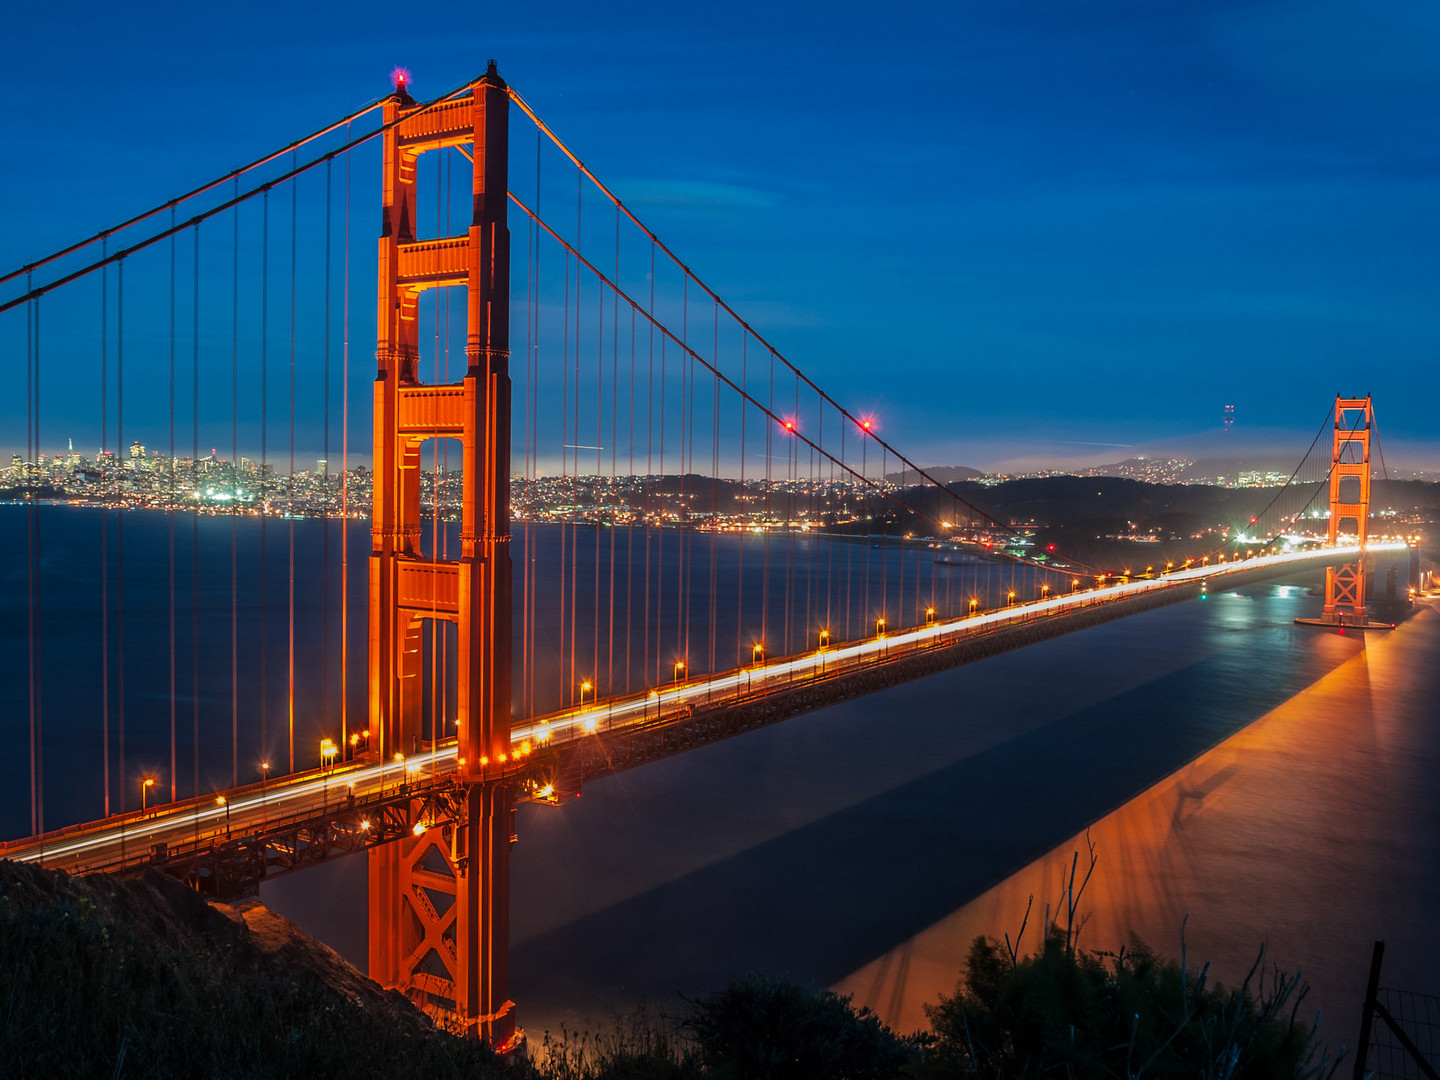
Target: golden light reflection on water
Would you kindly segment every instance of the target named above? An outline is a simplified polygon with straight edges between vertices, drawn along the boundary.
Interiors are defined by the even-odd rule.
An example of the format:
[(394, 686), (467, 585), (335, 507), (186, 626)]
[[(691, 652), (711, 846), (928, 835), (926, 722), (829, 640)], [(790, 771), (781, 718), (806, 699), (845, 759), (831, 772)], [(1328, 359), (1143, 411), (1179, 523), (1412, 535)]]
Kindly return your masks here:
[[(1082, 945), (1114, 950), (1136, 933), (1163, 954), (1180, 956), (1182, 921), (1189, 915), (1186, 941), (1190, 962), (1210, 960), (1214, 977), (1233, 984), (1244, 977), (1261, 942), (1268, 941), (1268, 957), (1290, 971), (1303, 967), (1315, 990), (1307, 1004), (1342, 1011), (1336, 1038), (1353, 1039), (1348, 1010), (1359, 1005), (1371, 939), (1383, 935), (1387, 864), (1406, 855), (1392, 825), (1429, 791), (1415, 784), (1404, 764), (1416, 727), (1415, 674), (1433, 664), (1440, 638), (1440, 616), (1428, 608), (1391, 635), (1297, 637), (1297, 648), (1317, 649), (1337, 667), (1269, 713), (1094, 824), (1090, 831), (1099, 861), (1082, 904)], [(1017, 932), (1031, 896), (1035, 902), (1025, 944), (1035, 946), (1046, 905), (1056, 911), (1073, 851), (1085, 851), (1081, 833), (836, 985), (902, 1031), (926, 1027), (922, 1005), (952, 991), (973, 937)]]

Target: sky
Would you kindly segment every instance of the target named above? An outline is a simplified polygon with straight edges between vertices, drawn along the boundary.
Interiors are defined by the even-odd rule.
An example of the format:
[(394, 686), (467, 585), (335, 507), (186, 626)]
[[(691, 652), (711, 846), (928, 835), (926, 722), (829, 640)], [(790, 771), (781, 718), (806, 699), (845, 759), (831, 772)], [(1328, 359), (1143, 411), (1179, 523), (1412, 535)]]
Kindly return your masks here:
[(0, 152), (0, 269), (9, 269), (241, 164), (388, 92), (390, 69), (403, 64), (422, 100), (478, 75), (493, 56), (502, 74), (696, 272), (835, 398), (880, 419), (912, 459), (993, 469), (1087, 465), (1148, 453), (1203, 457), (1225, 453), (1224, 406), (1235, 405), (1234, 444), (1304, 450), (1333, 394), (1372, 394), (1389, 465), (1440, 469), (1440, 435), (1434, 422), (1440, 369), (1440, 8), (1430, 2), (1046, 0), (931, 3), (525, 4), (104, 4), (15, 4), (7, 13), (7, 115)]

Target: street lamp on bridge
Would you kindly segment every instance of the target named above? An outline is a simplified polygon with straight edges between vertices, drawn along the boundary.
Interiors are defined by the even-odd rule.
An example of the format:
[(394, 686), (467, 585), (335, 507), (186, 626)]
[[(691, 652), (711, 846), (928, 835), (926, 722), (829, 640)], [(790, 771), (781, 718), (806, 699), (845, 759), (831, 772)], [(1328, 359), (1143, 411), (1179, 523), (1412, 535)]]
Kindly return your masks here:
[(147, 799), (149, 789), (156, 784), (156, 780), (151, 777), (144, 777), (142, 784), (142, 814), (147, 810)]

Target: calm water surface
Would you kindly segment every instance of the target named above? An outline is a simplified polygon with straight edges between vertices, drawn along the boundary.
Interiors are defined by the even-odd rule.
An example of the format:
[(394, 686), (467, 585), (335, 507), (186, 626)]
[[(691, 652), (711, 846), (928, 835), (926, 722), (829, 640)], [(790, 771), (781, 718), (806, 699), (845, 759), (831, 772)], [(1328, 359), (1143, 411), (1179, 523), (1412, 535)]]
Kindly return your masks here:
[[(1386, 984), (1440, 993), (1440, 940), (1428, 916), (1440, 891), (1440, 612), (1426, 607), (1394, 633), (1344, 636), (1295, 627), (1293, 617), (1318, 613), (1317, 576), (1175, 605), (977, 663), (598, 782), (561, 807), (521, 807), (514, 859), (512, 983), (523, 1024), (531, 1030), (603, 1021), (643, 1000), (662, 1007), (755, 969), (840, 987), (904, 1030), (924, 1026), (922, 1004), (952, 989), (972, 937), (1017, 931), (1030, 895), (1040, 911), (1060, 896), (1061, 870), (1089, 827), (1100, 860), (1084, 902), (1088, 945), (1114, 949), (1135, 931), (1161, 951), (1178, 956), (1183, 918), (1190, 959), (1210, 959), (1222, 981), (1242, 978), (1262, 940), (1282, 967), (1304, 969), (1331, 1037), (1352, 1043), (1372, 939), (1388, 940)], [(43, 590), (48, 821), (78, 820), (99, 805), (100, 659), (100, 515), (57, 507), (45, 519)], [(230, 522), (212, 518), (178, 531), (177, 725), (182, 796), (194, 779), (190, 731), (198, 701), (200, 787), (227, 783), (230, 770)], [(126, 515), (126, 701), (131, 769), (169, 767), (168, 524), (162, 515)], [(269, 522), (264, 572), (254, 554), (259, 522), (241, 521), (237, 655), (244, 758), (276, 753), (283, 744), (289, 529)], [(337, 672), (297, 693), (297, 743), (303, 747), (338, 721), (338, 524), (298, 523), (298, 669)], [(265, 885), (264, 899), (365, 966), (365, 861), (349, 858)], [(917, 603), (931, 557), (911, 550), (908, 600), (886, 592), (883, 551), (734, 543), (716, 558), (718, 580), (733, 572), (763, 592), (765, 559), (782, 581), (784, 560), (871, 563), (873, 595), (847, 598), (857, 628), (878, 601), (896, 624)], [(26, 743), (26, 586), (23, 559), (5, 573), (0, 598), (0, 727), (9, 747)], [(22, 753), (0, 761), (5, 834), (28, 832), (27, 761)], [(600, 664), (592, 634), (604, 621), (579, 589), (578, 654)], [(116, 574), (109, 574), (111, 724), (118, 704)], [(352, 543), (352, 610), (364, 611), (364, 526)], [(570, 652), (553, 626), (536, 637), (543, 664), (567, 664)], [(754, 631), (723, 610), (717, 617), (719, 655)], [(0, 507), (0, 540), (23, 551), (23, 510)], [(580, 577), (608, 572), (607, 537), (587, 541)], [(951, 594), (1009, 586), (972, 567)], [(537, 566), (558, 555), (557, 534), (536, 539)], [(709, 602), (704, 586), (683, 594), (692, 616)], [(643, 663), (670, 661), (653, 643), (634, 646)], [(363, 685), (363, 650), (352, 650), (352, 679)], [(708, 584), (707, 553), (692, 564)], [(112, 513), (106, 551), (119, 541)]]

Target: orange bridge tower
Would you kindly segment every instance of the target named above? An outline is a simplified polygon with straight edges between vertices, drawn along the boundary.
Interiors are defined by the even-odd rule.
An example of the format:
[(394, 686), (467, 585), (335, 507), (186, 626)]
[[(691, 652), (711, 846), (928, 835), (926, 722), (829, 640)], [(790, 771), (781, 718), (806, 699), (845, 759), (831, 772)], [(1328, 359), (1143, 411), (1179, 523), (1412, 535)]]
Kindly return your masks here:
[[(384, 762), (415, 754), (429, 744), (422, 729), (423, 620), (445, 620), (458, 624), (457, 723), (460, 785), (452, 824), (428, 828), (426, 802), (410, 802), (411, 837), (374, 848), (369, 855), (369, 974), (383, 985), (398, 987), (447, 1024), (507, 1049), (517, 1037), (508, 987), (509, 854), (513, 793), (496, 771), (509, 752), (511, 705), (511, 571), (509, 497), (511, 387), (509, 376), (509, 236), (507, 222), (508, 89), (493, 63), (467, 94), (424, 108), (408, 95), (403, 78), (384, 107), (383, 211), (378, 264), (377, 376), (374, 385), (374, 491), (369, 586), (369, 725)], [(435, 562), (421, 551), (420, 452), (425, 439), (458, 439), (462, 448), (463, 494), (459, 559)], [(427, 151), (470, 146), (473, 165), (473, 217), (466, 235), (417, 241), (417, 158)], [(427, 385), (420, 381), (417, 305), (421, 289), (463, 286), (467, 305), (467, 373), (458, 385)]]
[[(1331, 546), (1351, 538), (1363, 548), (1367, 544), (1371, 480), (1371, 438), (1373, 427), (1373, 410), (1371, 397), (1349, 399), (1337, 396), (1334, 408), (1332, 458), (1329, 479), (1329, 516), (1328, 539)], [(1366, 603), (1366, 556), (1362, 551), (1353, 562), (1327, 568), (1325, 601), (1320, 619), (1297, 619), (1311, 625), (1364, 627), (1369, 625)]]

